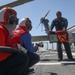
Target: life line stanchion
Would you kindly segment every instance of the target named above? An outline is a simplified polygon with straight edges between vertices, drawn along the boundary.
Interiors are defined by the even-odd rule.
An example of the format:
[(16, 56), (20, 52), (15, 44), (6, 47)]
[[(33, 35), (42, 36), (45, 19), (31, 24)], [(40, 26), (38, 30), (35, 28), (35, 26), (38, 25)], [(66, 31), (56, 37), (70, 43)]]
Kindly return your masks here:
[(56, 33), (57, 37), (60, 42), (69, 42), (68, 39), (68, 32), (66, 31), (58, 30), (60, 31), (56, 31)]

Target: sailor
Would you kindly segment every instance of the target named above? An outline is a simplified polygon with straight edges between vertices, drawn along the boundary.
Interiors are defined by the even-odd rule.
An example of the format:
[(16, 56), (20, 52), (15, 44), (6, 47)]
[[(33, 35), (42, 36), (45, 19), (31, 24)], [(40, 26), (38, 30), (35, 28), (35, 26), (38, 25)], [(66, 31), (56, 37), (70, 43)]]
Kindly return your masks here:
[(57, 45), (58, 57), (58, 61), (64, 60), (63, 59), (63, 55), (61, 46), (62, 42), (65, 48), (65, 50), (67, 54), (67, 56), (69, 60), (73, 60), (73, 55), (72, 57), (71, 49), (69, 44), (68, 35), (67, 29), (68, 25), (68, 22), (66, 18), (62, 17), (62, 15), (61, 11), (58, 11), (56, 14), (57, 18), (56, 18), (52, 21), (51, 28), (49, 31), (49, 34), (53, 29), (55, 27), (57, 35), (58, 40)]
[(38, 45), (35, 43), (34, 45), (32, 44), (30, 31), (32, 30), (32, 23), (30, 19), (28, 18), (23, 18), (20, 22), (19, 24), (13, 32), (14, 34), (14, 42), (21, 45), (22, 46), (27, 50), (27, 54), (29, 57), (28, 71), (34, 71), (33, 67), (31, 70), (30, 67), (31, 67), (35, 64), (40, 60), (39, 55), (38, 55), (35, 53), (38, 49)]
[[(29, 59), (28, 58), (27, 54), (26, 54), (22, 52), (17, 49), (16, 50), (17, 46), (13, 43), (11, 35), (12, 37), (13, 35), (12, 30), (15, 28), (18, 23), (17, 12), (13, 9), (9, 7), (4, 7), (4, 8), (0, 10), (0, 75), (26, 75), (26, 71), (28, 64)], [(5, 47), (4, 49), (2, 48)]]

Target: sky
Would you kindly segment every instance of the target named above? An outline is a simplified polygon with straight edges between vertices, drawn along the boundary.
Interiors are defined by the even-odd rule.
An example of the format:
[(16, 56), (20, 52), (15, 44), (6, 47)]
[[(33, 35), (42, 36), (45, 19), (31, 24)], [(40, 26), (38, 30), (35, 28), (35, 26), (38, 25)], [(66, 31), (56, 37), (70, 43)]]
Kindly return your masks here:
[[(39, 23), (40, 23), (40, 19), (42, 18), (42, 14), (45, 15), (50, 9), (50, 12), (46, 18), (49, 20), (49, 24), (50, 26), (52, 21), (55, 17), (56, 19), (56, 13), (57, 11), (61, 11), (62, 12), (62, 16), (68, 19), (68, 28), (74, 25), (75, 23), (75, 9), (74, 11), (75, 4), (75, 0), (36, 0), (29, 2), (19, 6), (12, 8), (15, 9), (17, 12), (17, 17), (19, 18), (19, 22), (22, 18), (26, 18), (26, 17), (30, 18), (30, 19), (32, 22), (33, 29), (32, 29), (30, 33), (31, 33), (32, 36), (46, 35), (45, 31), (43, 30), (45, 30), (42, 24), (41, 23), (39, 27), (37, 28), (39, 29), (36, 29)], [(4, 5), (3, 4), (11, 2), (10, 0), (0, 0), (0, 5)], [(16, 0), (11, 0), (14, 1)]]
[[(39, 25), (38, 29), (36, 29), (38, 25), (40, 22), (41, 16), (42, 18), (42, 14), (45, 15), (50, 9), (50, 12), (46, 18), (49, 19), (49, 25), (50, 25), (53, 19), (56, 18), (56, 13), (57, 11), (61, 11), (62, 12), (62, 16), (68, 19), (68, 28), (74, 25), (75, 23), (75, 9), (74, 11), (75, 4), (75, 0), (36, 0), (29, 2), (19, 6), (12, 8), (15, 9), (17, 12), (17, 17), (19, 18), (19, 22), (22, 18), (26, 17), (31, 18), (29, 19), (33, 22), (32, 23), (33, 28), (30, 33), (33, 35), (31, 36), (45, 35), (46, 35), (45, 30), (44, 32), (44, 27), (41, 23), (40, 26)], [(0, 0), (0, 5), (4, 5), (3, 4), (11, 2), (10, 0)], [(16, 0), (11, 0), (14, 1)]]

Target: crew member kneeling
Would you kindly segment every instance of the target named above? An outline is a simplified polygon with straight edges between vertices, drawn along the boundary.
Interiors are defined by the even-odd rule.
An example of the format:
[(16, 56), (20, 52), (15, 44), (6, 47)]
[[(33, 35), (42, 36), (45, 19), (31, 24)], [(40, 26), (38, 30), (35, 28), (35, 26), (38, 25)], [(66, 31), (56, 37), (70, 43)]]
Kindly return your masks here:
[[(13, 9), (9, 7), (6, 7), (0, 10), (0, 47), (1, 45), (0, 50), (0, 75), (26, 75), (26, 71), (28, 64), (28, 60), (29, 62), (28, 57), (25, 53), (19, 51), (18, 53), (18, 50), (16, 48), (16, 50), (15, 49), (16, 47), (12, 40), (12, 37), (10, 36), (13, 36), (12, 30), (15, 28), (18, 23), (17, 14), (17, 12)], [(9, 52), (7, 47), (6, 49), (4, 48), (3, 50), (5, 49), (5, 51), (3, 51), (2, 52), (2, 46), (10, 47), (9, 51), (10, 50)], [(17, 50), (17, 52), (15, 52), (14, 52), (12, 48), (14, 48), (15, 51), (16, 51)], [(13, 52), (11, 52), (12, 49)]]
[[(29, 18), (23, 18), (20, 22), (19, 24), (13, 32), (14, 34), (14, 38), (13, 38), (15, 43), (19, 44), (25, 48), (27, 49), (27, 54), (29, 57), (28, 72), (29, 70), (29, 68), (35, 64), (40, 60), (39, 55), (38, 55), (34, 52), (37, 51), (38, 47), (38, 45), (36, 44), (34, 44), (34, 47), (31, 41), (31, 34), (29, 32), (31, 31), (32, 27), (32, 26), (31, 22)], [(33, 68), (32, 71), (34, 70)]]

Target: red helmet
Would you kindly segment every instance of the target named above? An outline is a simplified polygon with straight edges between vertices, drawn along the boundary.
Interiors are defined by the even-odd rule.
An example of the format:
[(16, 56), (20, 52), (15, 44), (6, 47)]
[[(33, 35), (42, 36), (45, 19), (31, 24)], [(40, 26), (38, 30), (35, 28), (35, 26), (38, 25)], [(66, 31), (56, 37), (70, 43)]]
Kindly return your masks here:
[(4, 8), (0, 10), (0, 23), (8, 24), (6, 23), (8, 23), (8, 19), (7, 18), (10, 12), (14, 14), (15, 16), (17, 14), (15, 10), (10, 7), (4, 7)]

